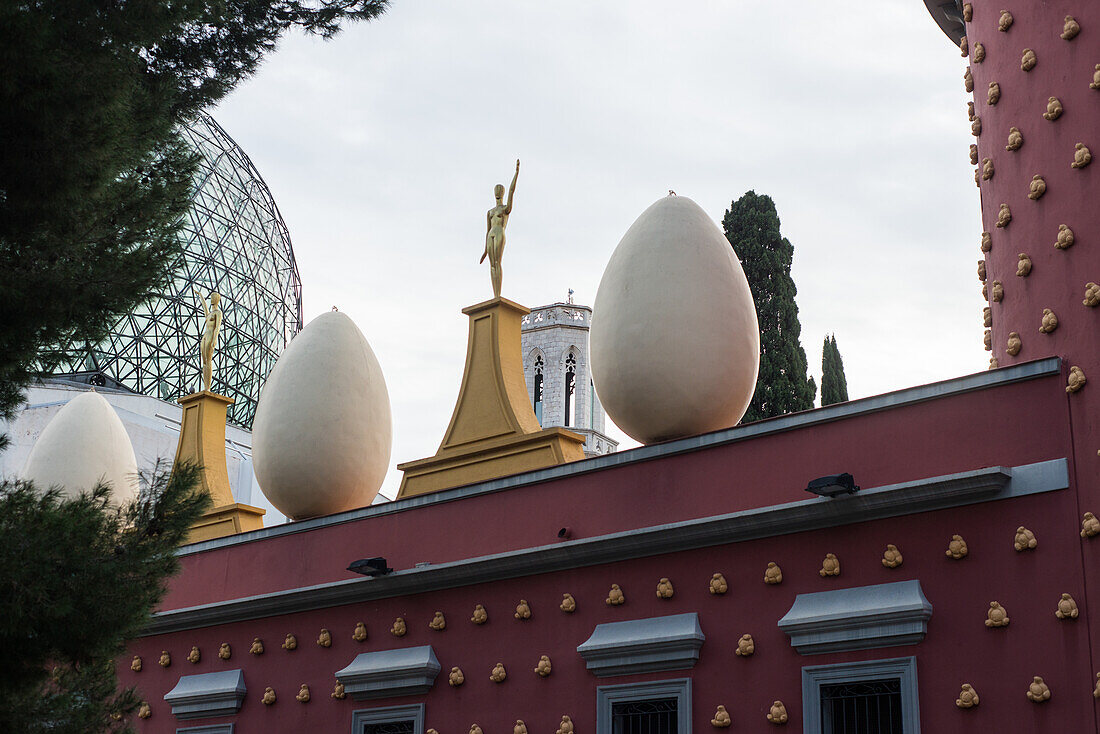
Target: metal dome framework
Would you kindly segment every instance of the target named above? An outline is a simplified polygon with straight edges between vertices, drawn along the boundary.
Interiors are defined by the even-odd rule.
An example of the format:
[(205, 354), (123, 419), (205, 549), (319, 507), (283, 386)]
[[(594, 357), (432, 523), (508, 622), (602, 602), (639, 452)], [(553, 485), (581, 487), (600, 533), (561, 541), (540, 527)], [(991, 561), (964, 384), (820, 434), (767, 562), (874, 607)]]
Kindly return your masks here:
[(220, 293), (223, 322), (215, 355), (212, 390), (235, 399), (227, 417), (234, 423), (251, 428), (261, 386), (287, 344), (302, 327), (301, 283), (287, 228), (266, 184), (245, 152), (210, 116), (203, 114), (182, 133), (202, 158), (194, 183), (191, 206), (180, 234), (184, 250), (174, 278), (163, 295), (119, 320), (102, 343), (76, 351), (76, 357), (55, 367), (52, 374), (95, 384), (110, 384), (170, 401), (201, 389), (201, 362), (199, 346), (203, 325), (202, 307), (193, 289), (198, 288), (206, 297), (212, 290)]

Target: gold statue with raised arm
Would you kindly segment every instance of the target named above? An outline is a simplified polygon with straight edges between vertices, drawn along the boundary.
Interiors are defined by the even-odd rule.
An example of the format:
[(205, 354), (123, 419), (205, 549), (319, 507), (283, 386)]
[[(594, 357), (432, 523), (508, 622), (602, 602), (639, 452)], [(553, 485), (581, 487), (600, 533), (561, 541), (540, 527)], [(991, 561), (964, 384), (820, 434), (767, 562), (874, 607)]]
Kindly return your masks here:
[(518, 178), (520, 162), (517, 158), (515, 174), (509, 188), (507, 202), (503, 203), (504, 189), (503, 184), (497, 184), (494, 189), (496, 205), (487, 212), (487, 229), (485, 249), (479, 263), (484, 261), (487, 256), (490, 262), (491, 278), (495, 297), (500, 297), (501, 293), (502, 273), (501, 261), (505, 243), (505, 231), (512, 209), (514, 192)]
[(204, 320), (204, 329), (200, 346), (203, 369), (203, 387), (204, 391), (210, 391), (212, 378), (212, 363), (214, 350), (217, 344), (217, 339), (222, 323), (222, 311), (219, 304), (220, 296), (217, 292), (212, 292), (210, 296), (209, 307), (199, 288), (193, 288), (203, 308)]

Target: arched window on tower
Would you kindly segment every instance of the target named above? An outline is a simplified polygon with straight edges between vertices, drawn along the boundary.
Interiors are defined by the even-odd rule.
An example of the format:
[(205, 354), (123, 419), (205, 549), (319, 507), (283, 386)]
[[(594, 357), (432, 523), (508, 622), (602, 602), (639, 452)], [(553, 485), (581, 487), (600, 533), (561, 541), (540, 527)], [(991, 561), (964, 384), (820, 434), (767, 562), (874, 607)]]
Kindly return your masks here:
[(576, 367), (577, 365), (575, 353), (570, 352), (566, 359), (565, 364), (566, 368), (565, 375), (565, 398), (564, 421), (564, 426), (571, 426), (575, 425), (575, 399)]
[(535, 361), (533, 383), (533, 406), (536, 417), (540, 424), (542, 424), (543, 403), (543, 381), (544, 361), (542, 355), (537, 355)]

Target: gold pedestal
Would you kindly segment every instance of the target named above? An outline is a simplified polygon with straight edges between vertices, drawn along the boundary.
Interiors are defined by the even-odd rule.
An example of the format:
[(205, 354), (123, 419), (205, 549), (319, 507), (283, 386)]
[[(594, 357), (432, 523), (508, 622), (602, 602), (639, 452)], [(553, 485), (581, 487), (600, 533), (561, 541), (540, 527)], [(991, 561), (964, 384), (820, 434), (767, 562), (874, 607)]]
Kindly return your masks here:
[(180, 437), (175, 462), (188, 461), (201, 466), (201, 489), (210, 495), (213, 505), (192, 528), (187, 542), (197, 542), (262, 528), (265, 510), (234, 502), (228, 478), (225, 449), (226, 408), (234, 402), (229, 398), (206, 390), (178, 399), (183, 408)]
[(541, 429), (530, 402), (524, 377), (520, 337), (521, 318), (531, 310), (510, 300), (498, 297), (462, 310), (470, 319), (468, 350), (461, 388), (449, 426), (435, 456), (397, 465), (404, 473), (397, 497), (403, 498), (583, 459), (584, 437), (560, 427)]

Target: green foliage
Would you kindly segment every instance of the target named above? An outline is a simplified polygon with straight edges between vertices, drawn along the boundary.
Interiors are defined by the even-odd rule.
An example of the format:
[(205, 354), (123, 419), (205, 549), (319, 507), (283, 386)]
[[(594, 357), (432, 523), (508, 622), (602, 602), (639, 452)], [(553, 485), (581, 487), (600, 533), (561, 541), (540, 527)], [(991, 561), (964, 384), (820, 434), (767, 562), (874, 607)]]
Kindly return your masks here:
[(126, 730), (126, 718), (141, 702), (135, 690), (117, 690), (115, 660), (124, 652), (126, 640), (134, 638), (150, 619), (152, 610), (164, 595), (166, 580), (179, 568), (175, 550), (185, 541), (189, 529), (210, 503), (207, 495), (194, 492), (199, 473), (193, 466), (177, 466), (170, 476), (161, 466), (147, 479), (137, 500), (121, 509), (108, 504), (108, 488), (101, 486), (74, 499), (64, 499), (56, 488), (45, 492), (24, 481), (0, 483), (0, 640), (0, 731), (86, 734)]
[(750, 191), (731, 204), (723, 219), (723, 229), (745, 272), (756, 307), (761, 333), (760, 369), (755, 394), (742, 422), (748, 422), (813, 408), (816, 386), (813, 377), (807, 377), (807, 358), (800, 342), (800, 324), (795, 300), (796, 288), (790, 274), (794, 247), (780, 233), (780, 220), (771, 197)]
[(838, 349), (835, 335), (825, 337), (823, 346), (822, 367), (822, 382), (821, 386), (822, 394), (822, 407), (833, 404), (848, 401), (846, 378), (844, 372), (843, 361)]
[(388, 0), (130, 0), (124, 3), (75, 0), (0, 3), (0, 239), (0, 399), (0, 418), (11, 418), (20, 405), (35, 362), (50, 345), (99, 341), (113, 322), (156, 293), (180, 257), (176, 233), (186, 208), (195, 162), (176, 130), (198, 111), (216, 102), (254, 71), (289, 28), (330, 38), (343, 21), (375, 18), (385, 10)]

